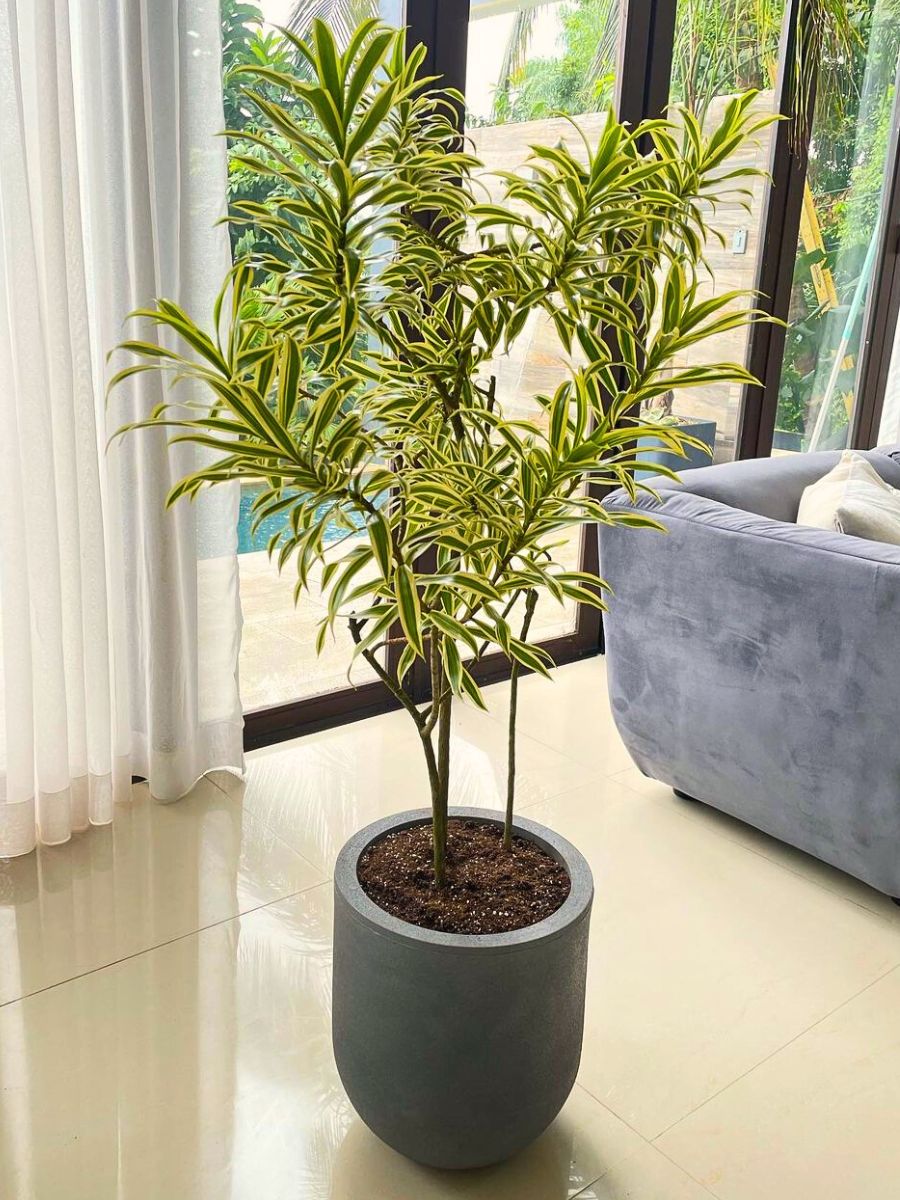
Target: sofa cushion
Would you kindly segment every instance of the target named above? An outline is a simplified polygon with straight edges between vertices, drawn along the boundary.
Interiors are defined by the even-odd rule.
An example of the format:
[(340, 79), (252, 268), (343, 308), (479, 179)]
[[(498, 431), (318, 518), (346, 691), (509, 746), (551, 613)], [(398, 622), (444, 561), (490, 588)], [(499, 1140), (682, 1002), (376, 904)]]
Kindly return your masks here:
[(890, 486), (864, 457), (855, 452), (845, 450), (836, 466), (816, 482), (805, 488), (800, 500), (797, 518), (798, 524), (821, 529), (830, 529), (854, 536), (900, 546), (900, 491)]

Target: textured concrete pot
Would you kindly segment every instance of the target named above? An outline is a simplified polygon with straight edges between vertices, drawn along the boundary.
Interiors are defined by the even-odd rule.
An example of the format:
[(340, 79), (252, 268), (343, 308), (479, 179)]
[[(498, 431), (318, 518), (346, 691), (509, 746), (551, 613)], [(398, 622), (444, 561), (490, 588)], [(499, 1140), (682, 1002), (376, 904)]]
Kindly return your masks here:
[[(333, 1044), (338, 1069), (349, 1098), (368, 1127), (394, 1149), (416, 1161), (441, 1168), (470, 1168), (502, 1161), (532, 1141), (553, 1121), (572, 1089), (579, 1063), (582, 1043), (589, 918), (593, 892), (591, 872), (582, 855), (567, 841), (537, 823), (517, 818), (515, 833), (534, 841), (566, 866), (572, 885), (568, 899), (554, 915), (528, 928), (497, 935), (456, 935), (422, 929), (389, 915), (367, 898), (357, 880), (357, 862), (365, 847), (389, 832), (430, 820), (429, 810), (415, 810), (373, 823), (350, 839), (338, 857), (334, 881)], [(495, 811), (454, 807), (450, 815), (494, 823), (499, 819)]]
[[(678, 430), (703, 442), (706, 449), (689, 446), (685, 447), (683, 456), (664, 449), (659, 439), (651, 437), (638, 439), (638, 450), (641, 461), (652, 462), (679, 472), (686, 470), (710, 465), (714, 456), (717, 425), (716, 421), (685, 418)], [(652, 477), (655, 473), (651, 471), (639, 471), (634, 474), (640, 479)]]

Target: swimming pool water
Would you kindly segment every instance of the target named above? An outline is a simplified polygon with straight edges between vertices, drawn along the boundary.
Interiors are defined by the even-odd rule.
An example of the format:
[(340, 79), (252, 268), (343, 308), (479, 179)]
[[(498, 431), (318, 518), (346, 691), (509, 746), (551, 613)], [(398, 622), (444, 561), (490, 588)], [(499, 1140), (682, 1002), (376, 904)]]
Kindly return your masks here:
[[(282, 533), (289, 528), (290, 511), (286, 510), (266, 518), (255, 531), (251, 531), (252, 519), (252, 506), (257, 496), (265, 489), (261, 484), (242, 484), (238, 525), (238, 554), (267, 550), (269, 542), (273, 535)], [(338, 539), (343, 531), (332, 523), (325, 530), (325, 542), (329, 543)]]

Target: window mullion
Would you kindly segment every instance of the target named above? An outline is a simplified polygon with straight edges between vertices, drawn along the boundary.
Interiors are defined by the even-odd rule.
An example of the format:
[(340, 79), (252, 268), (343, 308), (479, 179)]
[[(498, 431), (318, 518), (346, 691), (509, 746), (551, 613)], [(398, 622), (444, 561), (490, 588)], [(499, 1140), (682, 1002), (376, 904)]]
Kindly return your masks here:
[[(788, 0), (783, 23), (776, 88), (779, 99), (779, 112), (788, 119), (778, 123), (774, 130), (759, 259), (755, 286), (757, 307), (784, 323), (788, 321), (807, 170), (809, 142), (816, 96), (816, 63), (810, 66), (811, 79), (803, 113), (795, 114), (795, 75), (798, 23), (807, 0)], [(785, 325), (765, 322), (754, 325), (750, 332), (747, 367), (760, 384), (744, 386), (737, 437), (737, 459), (769, 455), (773, 439), (786, 334)]]

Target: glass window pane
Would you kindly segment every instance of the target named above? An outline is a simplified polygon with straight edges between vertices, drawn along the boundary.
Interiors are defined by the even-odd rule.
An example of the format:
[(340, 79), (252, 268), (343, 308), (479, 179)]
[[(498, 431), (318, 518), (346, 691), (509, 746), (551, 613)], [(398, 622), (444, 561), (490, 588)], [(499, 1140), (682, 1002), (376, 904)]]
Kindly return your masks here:
[[(288, 522), (285, 514), (272, 518), (255, 534), (251, 529), (251, 506), (262, 485), (247, 481), (242, 488), (238, 534), (239, 574), (244, 623), (240, 659), (241, 694), (245, 711), (273, 706), (375, 680), (375, 674), (363, 660), (358, 660), (348, 678), (352, 641), (345, 623), (337, 623), (334, 637), (317, 656), (315, 643), (318, 625), (326, 611), (325, 599), (316, 583), (294, 603), (295, 566), (291, 560), (280, 574), (267, 552), (268, 539)], [(239, 94), (245, 80), (228, 81), (228, 69), (242, 62), (267, 61), (277, 69), (295, 70), (294, 53), (274, 27), (289, 24), (301, 7), (293, 0), (222, 0), (226, 122), (231, 130), (253, 129), (254, 112)], [(385, 20), (399, 27), (405, 18), (402, 0), (335, 0), (330, 13), (318, 6), (339, 33), (353, 29), (358, 20), (381, 13)], [(233, 204), (243, 199), (261, 201), (280, 184), (244, 170), (234, 163), (229, 174), (229, 200)], [(234, 228), (231, 235), (235, 254), (265, 250), (280, 254), (278, 246), (260, 246), (255, 231)], [(232, 155), (256, 152), (251, 142), (232, 141)], [(305, 37), (307, 29), (295, 23), (295, 31)], [(342, 532), (335, 527), (332, 540), (336, 543)], [(345, 540), (342, 551), (351, 547)]]
[[(774, 86), (785, 0), (678, 0), (670, 101), (690, 108), (707, 131), (720, 121), (729, 98), (750, 88), (759, 90), (757, 106), (759, 113), (773, 113), (778, 106)], [(714, 216), (705, 249), (710, 274), (702, 283), (702, 292), (710, 296), (733, 290), (749, 292), (755, 287), (767, 180), (761, 175), (744, 183), (750, 192), (744, 208), (738, 199), (722, 204)], [(676, 393), (671, 402), (672, 412), (694, 428), (690, 432), (708, 444), (715, 462), (734, 459), (742, 389), (739, 384), (719, 384)], [(725, 361), (745, 363), (750, 332), (743, 326), (701, 344), (684, 354), (677, 365), (686, 366)], [(752, 166), (768, 172), (774, 125), (760, 131), (754, 142), (741, 148), (722, 168)], [(669, 115), (677, 122), (677, 112), (674, 108)]]
[(855, 400), (860, 343), (879, 233), (879, 216), (888, 148), (900, 32), (900, 14), (892, 0), (864, 0), (853, 7), (859, 41), (850, 57), (826, 57), (821, 65), (800, 234), (795, 267), (789, 326), (779, 391), (773, 453), (846, 447)]
[[(485, 198), (500, 198), (500, 183), (494, 173), (519, 169), (527, 158), (531, 144), (555, 145), (564, 140), (575, 153), (580, 142), (562, 113), (573, 115), (590, 140), (596, 137), (613, 98), (620, 22), (620, 0), (558, 0), (548, 3), (472, 0), (466, 78), (466, 133), (475, 154), (485, 163)], [(487, 372), (496, 378), (496, 398), (508, 415), (532, 419), (541, 411), (534, 398), (536, 394), (551, 394), (565, 375), (565, 361), (551, 320), (535, 311), (507, 354), (496, 356)], [(534, 618), (532, 637), (546, 639), (574, 631), (577, 613), (573, 601), (562, 605), (543, 595)], [(569, 532), (565, 546), (557, 550), (558, 559), (577, 569), (581, 555), (581, 529)]]

